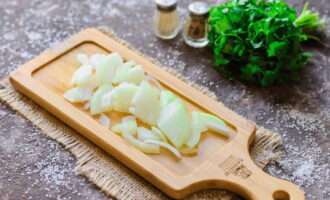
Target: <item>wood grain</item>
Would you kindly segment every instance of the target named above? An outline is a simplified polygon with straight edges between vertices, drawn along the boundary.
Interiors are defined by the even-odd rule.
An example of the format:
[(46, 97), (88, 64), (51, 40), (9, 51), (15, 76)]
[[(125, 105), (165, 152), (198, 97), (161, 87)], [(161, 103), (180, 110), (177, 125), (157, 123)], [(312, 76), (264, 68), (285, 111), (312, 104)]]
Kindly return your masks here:
[[(48, 51), (27, 63), (13, 72), (9, 78), (18, 90), (32, 99), (104, 150), (112, 155), (170, 196), (176, 198), (181, 198), (195, 191), (207, 188), (222, 188), (237, 192), (247, 198), (264, 200), (271, 199), (291, 199), (303, 200), (305, 195), (293, 184), (270, 176), (265, 173), (254, 164), (249, 155), (249, 147), (254, 137), (255, 124), (243, 118), (167, 72), (140, 55), (109, 37), (93, 29), (86, 29), (62, 44)], [(207, 133), (203, 136), (199, 152), (197, 156), (184, 157), (180, 160), (176, 160), (168, 151), (162, 151), (160, 155), (146, 155), (133, 147), (121, 138), (99, 124), (96, 119), (83, 109), (81, 104), (71, 104), (62, 97), (63, 93), (70, 88), (70, 77), (79, 65), (75, 55), (81, 52), (89, 55), (97, 53), (117, 52), (126, 60), (133, 60), (144, 67), (145, 71), (159, 80), (164, 87), (182, 98), (189, 110), (199, 110), (217, 115), (231, 125), (231, 134), (229, 138), (224, 138), (212, 133)], [(111, 112), (106, 114), (111, 118), (112, 124), (116, 124), (124, 115), (119, 113)]]

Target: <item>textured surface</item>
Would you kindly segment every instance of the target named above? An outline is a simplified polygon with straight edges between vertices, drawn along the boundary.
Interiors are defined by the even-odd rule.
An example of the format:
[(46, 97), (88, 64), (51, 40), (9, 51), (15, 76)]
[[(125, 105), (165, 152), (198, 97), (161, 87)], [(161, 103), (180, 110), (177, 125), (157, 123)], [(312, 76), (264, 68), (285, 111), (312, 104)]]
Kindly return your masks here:
[[(303, 69), (301, 82), (286, 87), (260, 88), (245, 85), (235, 81), (230, 83), (211, 68), (212, 56), (208, 49), (197, 50), (191, 49), (184, 44), (181, 35), (172, 41), (166, 42), (157, 39), (153, 34), (151, 29), (153, 6), (152, 2), (148, 0), (138, 1), (82, 1), (78, 0), (66, 1), (15, 0), (11, 1), (0, 0), (0, 50), (0, 78), (6, 77), (9, 72), (48, 48), (55, 45), (64, 39), (86, 27), (105, 26), (130, 43), (136, 48), (146, 54), (158, 60), (163, 64), (174, 68), (183, 73), (185, 77), (208, 87), (215, 92), (225, 105), (261, 125), (280, 133), (284, 139), (284, 158), (279, 162), (271, 164), (267, 169), (268, 172), (278, 177), (293, 181), (303, 188), (307, 194), (308, 199), (330, 199), (330, 175), (329, 162), (330, 96), (330, 44), (329, 37), (324, 39), (324, 45), (306, 45), (306, 49), (314, 53), (314, 57), (307, 68)], [(28, 122), (18, 115), (8, 109), (4, 104), (0, 103), (0, 180), (0, 199), (107, 199), (97, 189), (84, 178), (74, 171), (74, 158), (58, 144), (46, 138)], [(330, 20), (330, 3), (326, 0), (315, 0), (310, 2), (313, 7)], [(183, 17), (188, 0), (179, 3), (179, 10)], [(297, 8), (301, 8), (303, 0), (290, 0), (291, 5)], [(330, 32), (330, 23), (326, 27)]]

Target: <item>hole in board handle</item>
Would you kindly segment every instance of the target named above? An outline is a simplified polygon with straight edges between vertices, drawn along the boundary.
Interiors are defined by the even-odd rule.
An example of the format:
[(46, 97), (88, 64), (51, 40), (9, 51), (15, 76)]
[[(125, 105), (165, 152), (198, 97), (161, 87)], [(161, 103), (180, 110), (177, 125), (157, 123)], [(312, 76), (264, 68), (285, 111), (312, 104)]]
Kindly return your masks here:
[(287, 192), (280, 190), (273, 193), (273, 199), (276, 200), (290, 200), (290, 196)]

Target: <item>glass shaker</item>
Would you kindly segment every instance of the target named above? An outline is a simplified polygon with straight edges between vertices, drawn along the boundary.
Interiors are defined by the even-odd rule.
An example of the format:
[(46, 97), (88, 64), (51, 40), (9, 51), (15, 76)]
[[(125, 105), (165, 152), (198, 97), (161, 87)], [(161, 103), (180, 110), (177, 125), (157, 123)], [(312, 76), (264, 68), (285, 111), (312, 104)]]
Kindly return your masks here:
[(189, 13), (187, 17), (183, 35), (186, 44), (192, 47), (199, 48), (205, 47), (208, 43), (209, 42), (207, 36), (208, 30), (208, 26), (209, 6), (204, 2), (194, 2), (189, 5), (188, 10), (189, 8)]
[(176, 8), (177, 6), (177, 0), (155, 0), (156, 6), (157, 7), (154, 15), (153, 24), (154, 32), (157, 37), (164, 39), (171, 39), (175, 37), (178, 34), (180, 26), (179, 19), (179, 15)]

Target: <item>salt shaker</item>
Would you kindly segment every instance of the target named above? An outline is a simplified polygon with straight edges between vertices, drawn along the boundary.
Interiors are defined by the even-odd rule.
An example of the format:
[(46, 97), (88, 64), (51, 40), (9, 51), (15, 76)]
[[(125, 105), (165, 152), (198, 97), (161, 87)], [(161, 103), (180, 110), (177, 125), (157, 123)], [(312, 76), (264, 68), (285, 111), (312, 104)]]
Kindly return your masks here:
[(184, 39), (187, 45), (192, 46), (190, 47), (200, 48), (205, 47), (208, 43), (209, 42), (207, 36), (208, 28), (208, 24), (209, 6), (204, 2), (194, 2), (189, 5), (188, 10), (189, 8), (189, 13), (187, 17), (183, 34)]
[(171, 39), (175, 37), (178, 34), (180, 26), (179, 19), (179, 15), (176, 8), (177, 6), (177, 0), (155, 0), (156, 5), (156, 9), (153, 20), (153, 26), (155, 35), (163, 39)]

